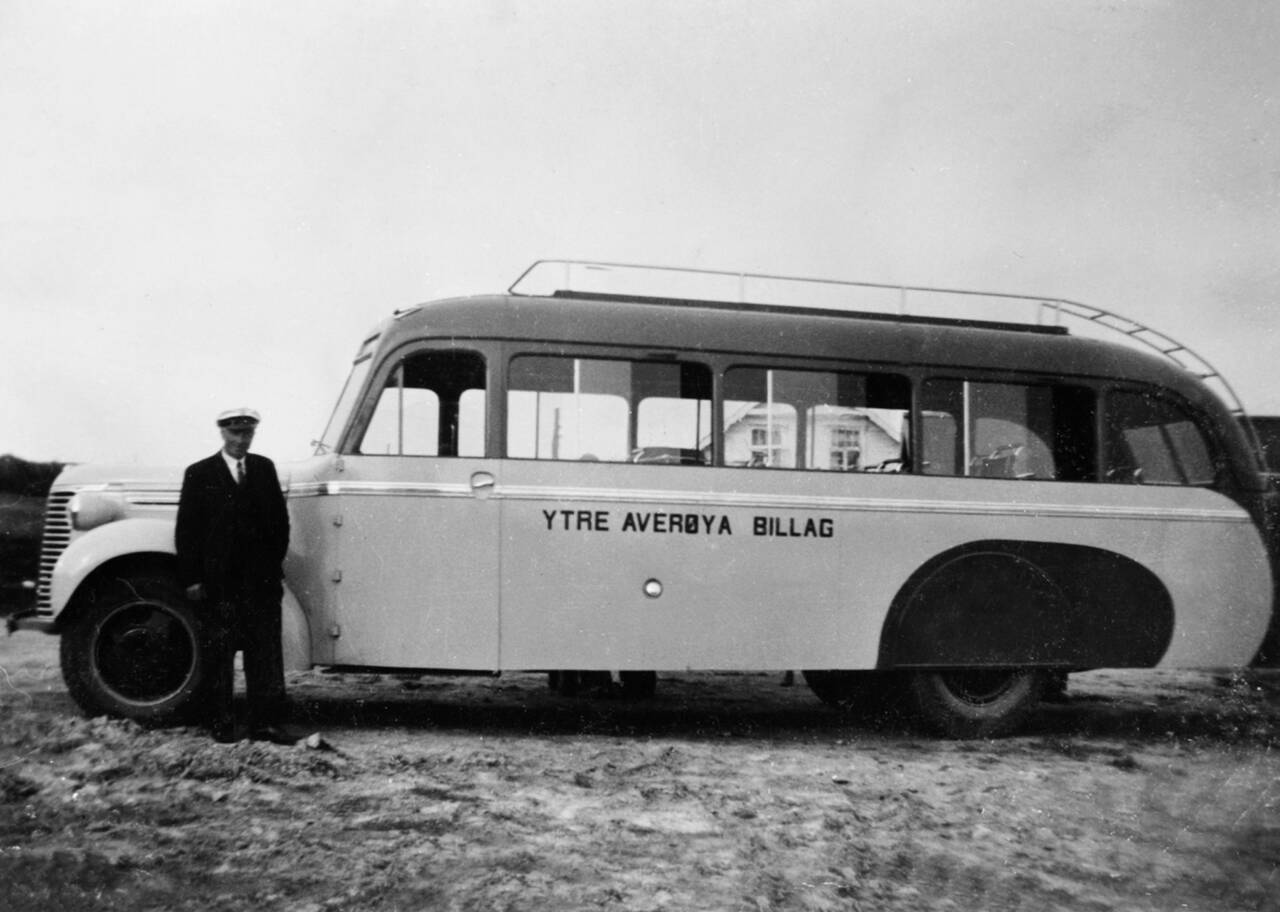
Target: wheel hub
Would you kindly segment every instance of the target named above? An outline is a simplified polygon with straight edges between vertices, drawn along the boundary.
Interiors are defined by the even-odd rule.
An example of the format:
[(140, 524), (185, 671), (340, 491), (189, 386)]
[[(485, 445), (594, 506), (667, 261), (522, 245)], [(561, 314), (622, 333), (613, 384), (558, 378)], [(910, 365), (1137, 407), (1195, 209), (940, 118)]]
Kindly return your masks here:
[(194, 667), (195, 647), (190, 630), (161, 604), (135, 603), (122, 606), (103, 622), (94, 651), (95, 667), (104, 684), (121, 697), (132, 702), (153, 703), (170, 697), (188, 681)]

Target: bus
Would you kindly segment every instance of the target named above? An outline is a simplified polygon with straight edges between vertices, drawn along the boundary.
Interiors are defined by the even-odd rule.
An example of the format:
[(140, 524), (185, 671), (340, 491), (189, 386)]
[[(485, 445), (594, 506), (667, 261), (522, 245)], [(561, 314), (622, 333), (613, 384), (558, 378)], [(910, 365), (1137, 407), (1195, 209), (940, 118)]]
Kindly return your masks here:
[[(1169, 356), (1067, 329), (1061, 317), (1106, 314), (1068, 301), (917, 288), (888, 291), (942, 301), (942, 314), (846, 299), (885, 285), (546, 260), (503, 293), (437, 301), (397, 311), (361, 341), (333, 414), (310, 459), (281, 467), (292, 523), (284, 605), (287, 667), (434, 673), (540, 671), (566, 692), (586, 676), (607, 674), (635, 695), (652, 695), (656, 672), (800, 670), (818, 699), (848, 709), (891, 695), (906, 702), (926, 728), (949, 737), (986, 737), (1014, 731), (1065, 674), (1099, 668), (1241, 667), (1255, 657), (1272, 621), (1277, 500), (1242, 421), (1209, 380)], [(50, 492), (37, 611), (22, 624), (60, 634), (68, 689), (86, 711), (160, 720), (197, 712), (206, 685), (198, 616), (175, 583), (172, 527), (181, 471), (67, 468)], [(1037, 318), (1007, 319), (1009, 299), (1037, 307)], [(785, 284), (792, 301), (752, 300), (752, 280), (767, 299)], [(952, 307), (973, 298), (1007, 317)], [(708, 293), (708, 280), (739, 285)]]

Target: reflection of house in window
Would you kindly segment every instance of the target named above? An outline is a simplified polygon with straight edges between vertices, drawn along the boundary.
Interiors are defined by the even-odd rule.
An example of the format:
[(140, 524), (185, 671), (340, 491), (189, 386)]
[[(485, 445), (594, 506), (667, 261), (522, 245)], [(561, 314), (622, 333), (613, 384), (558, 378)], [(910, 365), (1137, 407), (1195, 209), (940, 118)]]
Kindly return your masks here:
[(796, 412), (791, 405), (776, 402), (771, 409), (765, 402), (727, 401), (725, 405), (725, 464), (732, 466), (795, 468), (796, 448)]
[[(893, 409), (855, 408), (823, 405), (806, 410), (805, 468), (838, 471), (853, 471), (869, 469), (902, 456), (904, 411)], [(797, 436), (797, 416), (793, 407), (777, 404), (770, 411), (764, 403), (739, 403), (726, 403), (725, 465), (796, 468)]]
[(751, 449), (749, 463), (754, 466), (774, 466), (782, 464), (782, 433), (779, 427), (755, 426), (750, 428), (751, 440)]
[(850, 471), (861, 469), (861, 429), (844, 425), (830, 427), (831, 446), (830, 451), (830, 469)]

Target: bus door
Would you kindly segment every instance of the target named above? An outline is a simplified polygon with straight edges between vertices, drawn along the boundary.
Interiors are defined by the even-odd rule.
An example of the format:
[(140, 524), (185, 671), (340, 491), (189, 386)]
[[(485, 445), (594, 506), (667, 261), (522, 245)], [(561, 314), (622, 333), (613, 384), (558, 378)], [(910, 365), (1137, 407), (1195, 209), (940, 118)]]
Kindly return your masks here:
[(384, 370), (375, 399), (364, 407), (356, 440), (348, 445), (328, 490), (337, 501), (333, 518), (337, 563), (332, 572), (337, 599), (333, 626), (335, 664), (495, 670), (498, 656), (498, 506), (492, 499), (497, 461), (484, 458), (486, 368), (483, 356), (473, 351), (424, 346), (414, 349)]
[(695, 650), (712, 604), (699, 596), (719, 545), (714, 535), (668, 534), (671, 515), (697, 513), (691, 503), (705, 496), (707, 465), (712, 448), (710, 368), (670, 359), (579, 358), (559, 355), (517, 354), (507, 363), (506, 450), (500, 494), (503, 512), (502, 657), (503, 667), (640, 670), (672, 666), (680, 650)]

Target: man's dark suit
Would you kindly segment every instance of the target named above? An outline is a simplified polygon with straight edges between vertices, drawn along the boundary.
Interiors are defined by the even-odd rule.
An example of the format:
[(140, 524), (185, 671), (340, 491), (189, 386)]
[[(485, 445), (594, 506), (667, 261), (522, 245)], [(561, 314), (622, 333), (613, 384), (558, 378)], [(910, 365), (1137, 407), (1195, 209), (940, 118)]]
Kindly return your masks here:
[(175, 533), (180, 578), (184, 588), (201, 583), (209, 628), (213, 702), (211, 723), (215, 731), (229, 731), (232, 725), (233, 657), (237, 648), (243, 648), (250, 729), (277, 723), (284, 708), (280, 607), (282, 592), (282, 564), (288, 546), (289, 526), (287, 511), (274, 465), (269, 458), (250, 453), (245, 455), (245, 479), (242, 485), (233, 478), (220, 452), (189, 466), (184, 475)]

